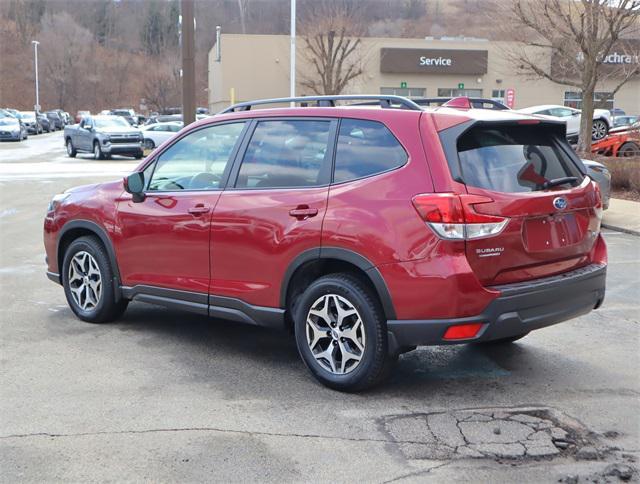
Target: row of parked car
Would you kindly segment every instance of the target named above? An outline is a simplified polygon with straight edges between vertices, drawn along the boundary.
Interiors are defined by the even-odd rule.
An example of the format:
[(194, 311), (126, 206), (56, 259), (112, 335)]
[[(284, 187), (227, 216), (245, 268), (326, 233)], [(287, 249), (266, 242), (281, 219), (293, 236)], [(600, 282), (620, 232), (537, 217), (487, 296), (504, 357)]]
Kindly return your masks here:
[(62, 129), (71, 122), (71, 118), (68, 113), (59, 109), (45, 112), (27, 111), (20, 111), (9, 108), (2, 108), (0, 111), (0, 140), (6, 140), (21, 141), (28, 138), (28, 134), (37, 135), (46, 132), (47, 133)]

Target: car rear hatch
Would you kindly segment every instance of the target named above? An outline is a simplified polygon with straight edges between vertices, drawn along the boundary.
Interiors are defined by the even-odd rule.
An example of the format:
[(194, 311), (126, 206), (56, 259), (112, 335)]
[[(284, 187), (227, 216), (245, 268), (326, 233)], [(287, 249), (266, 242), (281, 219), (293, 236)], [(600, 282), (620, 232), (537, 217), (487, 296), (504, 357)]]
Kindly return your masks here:
[[(467, 195), (460, 195), (466, 219), (486, 220), (489, 229), (466, 233), (465, 248), (468, 261), (475, 274), (484, 285), (495, 285), (523, 281), (562, 273), (592, 263), (591, 256), (600, 228), (601, 206), (598, 188), (585, 174), (586, 170), (564, 138), (564, 127), (555, 123), (526, 119), (517, 121), (473, 123), (455, 139), (455, 160), (448, 159), (450, 167), (454, 164), (458, 179), (466, 186)], [(453, 150), (445, 150), (450, 158)]]

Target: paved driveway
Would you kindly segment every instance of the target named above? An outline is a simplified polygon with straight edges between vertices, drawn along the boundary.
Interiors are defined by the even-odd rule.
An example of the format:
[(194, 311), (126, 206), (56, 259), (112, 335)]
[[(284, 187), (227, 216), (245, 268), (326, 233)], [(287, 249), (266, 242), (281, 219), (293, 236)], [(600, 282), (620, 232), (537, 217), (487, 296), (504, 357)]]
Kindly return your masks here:
[(25, 158), (3, 159), (3, 153), (17, 148), (0, 145), (0, 302), (1, 312), (0, 385), (0, 480), (4, 482), (31, 481), (255, 481), (380, 482), (468, 480), (478, 482), (517, 481), (554, 482), (581, 478), (630, 473), (638, 466), (640, 429), (640, 290), (640, 238), (607, 231), (610, 256), (607, 299), (602, 309), (561, 325), (541, 330), (506, 348), (481, 349), (470, 346), (423, 348), (403, 356), (390, 382), (361, 395), (340, 394), (317, 385), (300, 362), (290, 336), (133, 302), (120, 322), (95, 326), (78, 321), (67, 308), (61, 288), (46, 280), (41, 237), (43, 212), (51, 196), (67, 187), (120, 176), (137, 163), (123, 159), (109, 162), (65, 159), (62, 144), (52, 143), (45, 153), (25, 149)]

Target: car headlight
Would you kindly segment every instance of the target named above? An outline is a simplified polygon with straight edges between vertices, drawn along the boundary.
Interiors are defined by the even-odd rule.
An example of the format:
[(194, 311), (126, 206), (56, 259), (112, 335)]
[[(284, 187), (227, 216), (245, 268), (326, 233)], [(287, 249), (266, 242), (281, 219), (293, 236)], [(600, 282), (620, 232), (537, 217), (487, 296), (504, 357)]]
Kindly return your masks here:
[(55, 195), (49, 203), (47, 210), (47, 212), (51, 212), (55, 211), (64, 200), (68, 197), (69, 197), (70, 193), (61, 193), (56, 195)]

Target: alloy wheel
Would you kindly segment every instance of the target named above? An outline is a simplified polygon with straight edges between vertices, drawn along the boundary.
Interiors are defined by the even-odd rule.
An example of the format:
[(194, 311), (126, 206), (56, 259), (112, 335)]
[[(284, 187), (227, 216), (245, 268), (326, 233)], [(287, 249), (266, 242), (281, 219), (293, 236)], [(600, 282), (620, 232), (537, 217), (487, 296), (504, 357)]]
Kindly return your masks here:
[(71, 155), (73, 151), (72, 143), (71, 140), (68, 140), (66, 146), (68, 156), (69, 155)]
[(97, 262), (93, 256), (87, 251), (79, 251), (73, 257), (70, 262), (68, 272), (68, 283), (70, 291), (74, 301), (81, 310), (88, 311), (95, 309), (100, 300), (102, 292), (102, 286), (101, 273)]
[(317, 299), (310, 308), (306, 320), (306, 333), (308, 346), (313, 356), (320, 366), (330, 373), (340, 375), (352, 372), (360, 363), (363, 358), (366, 344), (364, 323), (357, 309), (345, 298), (336, 294), (327, 294)]
[(606, 124), (602, 121), (598, 120), (593, 123), (592, 134), (593, 139), (599, 140), (605, 137), (607, 133), (607, 128)]

